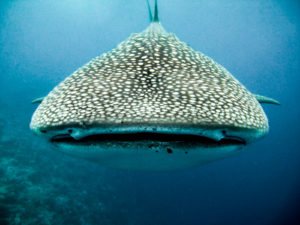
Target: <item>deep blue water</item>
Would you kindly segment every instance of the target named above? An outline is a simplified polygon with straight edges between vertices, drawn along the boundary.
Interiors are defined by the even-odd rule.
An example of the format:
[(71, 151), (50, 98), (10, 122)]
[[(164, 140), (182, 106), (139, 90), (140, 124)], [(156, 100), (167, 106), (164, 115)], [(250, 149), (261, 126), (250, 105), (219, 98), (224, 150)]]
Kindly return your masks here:
[(270, 134), (236, 156), (184, 171), (156, 173), (128, 172), (106, 168), (80, 159), (75, 159), (53, 150), (49, 145), (33, 135), (29, 129), (30, 118), (36, 107), (30, 104), (32, 99), (45, 95), (61, 80), (94, 57), (110, 50), (134, 32), (140, 32), (149, 24), (145, 0), (63, 0), (14, 0), (8, 1), (2, 0), (0, 4), (0, 224), (152, 224), (192, 225), (197, 224), (263, 225), (268, 224), (297, 224), (300, 195), (300, 109), (299, 105), (300, 91), (300, 33), (300, 3), (296, 0), (254, 0), (250, 1), (230, 0), (225, 1), (219, 0), (159, 0), (160, 19), (166, 30), (174, 33), (183, 41), (214, 59), (226, 68), (252, 92), (272, 97), (281, 102), (281, 106), (263, 105), (270, 122)]

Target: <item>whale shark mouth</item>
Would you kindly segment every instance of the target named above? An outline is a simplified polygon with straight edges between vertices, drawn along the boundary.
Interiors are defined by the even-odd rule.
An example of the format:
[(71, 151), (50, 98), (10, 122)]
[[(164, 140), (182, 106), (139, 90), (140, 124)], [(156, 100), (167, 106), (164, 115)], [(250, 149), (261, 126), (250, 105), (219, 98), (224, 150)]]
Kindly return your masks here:
[(217, 147), (233, 145), (246, 145), (246, 141), (240, 137), (234, 136), (227, 136), (219, 140), (217, 140), (207, 137), (198, 135), (188, 134), (172, 134), (164, 133), (142, 132), (136, 133), (127, 133), (99, 134), (95, 134), (86, 136), (79, 139), (76, 139), (69, 134), (61, 134), (53, 136), (50, 140), (53, 144), (83, 145), (95, 145), (100, 144), (106, 142), (115, 143), (130, 142), (161, 143), (166, 143), (183, 144), (188, 143), (194, 145), (212, 147)]

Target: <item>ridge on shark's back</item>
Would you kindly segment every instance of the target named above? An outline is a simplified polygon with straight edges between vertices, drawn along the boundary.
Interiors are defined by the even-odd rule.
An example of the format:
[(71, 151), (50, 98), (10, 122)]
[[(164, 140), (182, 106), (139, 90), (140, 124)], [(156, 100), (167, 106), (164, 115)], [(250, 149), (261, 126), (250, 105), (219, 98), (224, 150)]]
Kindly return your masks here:
[(149, 15), (151, 23), (147, 29), (140, 33), (133, 34), (114, 49), (96, 58), (77, 70), (54, 88), (45, 98), (39, 98), (33, 101), (40, 104), (33, 115), (30, 126), (34, 133), (45, 138), (67, 154), (83, 158), (115, 168), (143, 170), (174, 170), (192, 167), (229, 156), (256, 140), (267, 134), (269, 129), (267, 118), (259, 102), (278, 104), (273, 99), (251, 93), (223, 67), (207, 56), (192, 49), (173, 34), (166, 32), (159, 21), (158, 14), (157, 1), (155, 1), (154, 17), (148, 3)]

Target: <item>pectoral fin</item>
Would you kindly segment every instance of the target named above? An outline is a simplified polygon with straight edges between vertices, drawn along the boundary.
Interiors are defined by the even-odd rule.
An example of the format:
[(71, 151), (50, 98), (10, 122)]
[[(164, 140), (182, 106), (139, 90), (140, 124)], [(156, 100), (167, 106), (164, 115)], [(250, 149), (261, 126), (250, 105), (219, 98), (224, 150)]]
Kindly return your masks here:
[(252, 95), (257, 99), (257, 101), (260, 103), (264, 103), (271, 104), (280, 105), (280, 103), (274, 99), (264, 96), (255, 94)]
[(44, 97), (42, 97), (34, 99), (31, 103), (34, 104), (41, 103), (43, 101)]

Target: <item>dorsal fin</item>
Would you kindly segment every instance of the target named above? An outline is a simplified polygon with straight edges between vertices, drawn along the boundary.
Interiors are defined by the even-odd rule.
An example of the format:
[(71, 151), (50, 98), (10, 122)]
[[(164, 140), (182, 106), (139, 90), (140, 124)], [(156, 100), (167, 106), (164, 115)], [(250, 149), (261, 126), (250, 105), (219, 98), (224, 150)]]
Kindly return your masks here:
[(255, 94), (253, 94), (253, 95), (259, 103), (264, 103), (273, 104), (280, 105), (280, 103), (274, 99), (264, 96)]
[(158, 11), (157, 0), (155, 0), (155, 6), (154, 13), (154, 17), (153, 22), (159, 22)]
[(159, 22), (158, 11), (158, 9), (157, 0), (155, 0), (154, 13), (154, 18), (152, 15), (151, 6), (150, 8), (149, 0), (147, 0), (147, 4), (148, 10), (149, 15), (150, 23), (156, 22), (157, 23)]
[(152, 23), (153, 19), (153, 18), (150, 6), (149, 1), (150, 0), (147, 0), (147, 5), (149, 16), (150, 23)]

